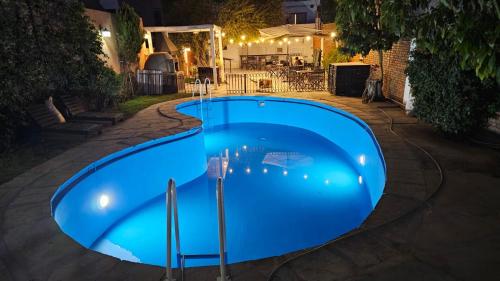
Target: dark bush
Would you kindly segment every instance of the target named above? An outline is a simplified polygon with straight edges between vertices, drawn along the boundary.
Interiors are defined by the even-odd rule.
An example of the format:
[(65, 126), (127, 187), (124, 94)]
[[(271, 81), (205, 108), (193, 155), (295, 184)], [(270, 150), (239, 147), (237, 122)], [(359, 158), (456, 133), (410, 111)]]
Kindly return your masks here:
[(458, 135), (468, 134), (479, 128), (483, 128), (487, 123), (488, 118), (492, 117), (499, 108), (500, 98), (499, 90), (493, 79), (481, 81), (473, 71), (465, 71), (460, 68), (460, 59), (456, 54), (442, 55), (433, 55), (420, 50), (412, 53), (413, 60), (410, 61), (407, 71), (412, 88), (412, 94), (414, 98), (414, 114), (420, 119), (431, 124), (447, 134)]
[(76, 94), (83, 93), (100, 109), (107, 101), (108, 97), (113, 96), (111, 92), (117, 92), (111, 73), (101, 58), (103, 54), (101, 46), (102, 42), (99, 33), (85, 15), (82, 3), (76, 0), (2, 0), (0, 7), (0, 126), (0, 151), (10, 146), (16, 138), (16, 132), (29, 121), (25, 110), (31, 103), (41, 102), (49, 96), (56, 96), (60, 94)]

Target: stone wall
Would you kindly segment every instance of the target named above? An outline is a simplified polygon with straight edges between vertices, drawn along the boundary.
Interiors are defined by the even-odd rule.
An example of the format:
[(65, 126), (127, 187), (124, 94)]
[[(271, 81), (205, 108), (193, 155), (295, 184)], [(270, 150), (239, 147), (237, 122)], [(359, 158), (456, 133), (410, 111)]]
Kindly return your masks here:
[[(401, 40), (393, 45), (392, 49), (383, 53), (384, 79), (383, 92), (385, 96), (394, 99), (399, 102), (403, 103), (406, 76), (405, 72), (408, 62), (410, 47), (410, 40)], [(373, 65), (379, 66), (379, 57), (377, 51), (371, 51), (367, 56), (363, 58), (363, 62)], [(380, 67), (377, 67), (373, 77), (380, 79)]]

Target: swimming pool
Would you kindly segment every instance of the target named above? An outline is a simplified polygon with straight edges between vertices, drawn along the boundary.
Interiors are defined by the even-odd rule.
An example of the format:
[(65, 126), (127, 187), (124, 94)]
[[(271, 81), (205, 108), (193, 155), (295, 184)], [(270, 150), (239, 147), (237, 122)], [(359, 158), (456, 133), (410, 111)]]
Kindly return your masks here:
[[(183, 252), (189, 254), (218, 253), (215, 183), (218, 176), (224, 177), (227, 250), (227, 262), (232, 263), (280, 255), (318, 245), (335, 238), (359, 226), (371, 212), (381, 196), (385, 183), (385, 163), (379, 146), (369, 127), (362, 121), (351, 114), (323, 104), (302, 100), (265, 97), (226, 97), (204, 102), (192, 101), (177, 105), (177, 111), (203, 120), (203, 125), (185, 132), (140, 144), (112, 154), (90, 165), (73, 176), (58, 189), (51, 200), (53, 216), (63, 232), (85, 247), (128, 261), (165, 266), (165, 192), (167, 181), (171, 178), (176, 179), (179, 214), (180, 236)], [(186, 266), (216, 265), (219, 259), (196, 259), (187, 261)]]

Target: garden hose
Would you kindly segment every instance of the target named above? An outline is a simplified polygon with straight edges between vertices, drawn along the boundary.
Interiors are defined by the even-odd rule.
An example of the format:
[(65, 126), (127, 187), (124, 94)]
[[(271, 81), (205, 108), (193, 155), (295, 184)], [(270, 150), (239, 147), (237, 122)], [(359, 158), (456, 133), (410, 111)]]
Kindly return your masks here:
[[(376, 229), (380, 227), (394, 222), (408, 216), (412, 214), (418, 210), (423, 206), (432, 207), (428, 202), (435, 197), (441, 189), (444, 182), (444, 174), (440, 164), (429, 152), (420, 146), (404, 137), (399, 134), (393, 130), (393, 126), (394, 122), (393, 118), (388, 114), (383, 109), (379, 107), (378, 109), (389, 119), (389, 131), (393, 134), (397, 136), (407, 143), (423, 152), (434, 164), (438, 171), (439, 172), (440, 180), (436, 187), (435, 191), (424, 201), (428, 204), (423, 204), (413, 209), (408, 211), (402, 215), (396, 218), (394, 218), (386, 222), (378, 224), (368, 228), (359, 228), (335, 239), (297, 254), (287, 259), (278, 265), (272, 270), (267, 279), (268, 281), (272, 281), (277, 271), (294, 260), (323, 248), (341, 240), (345, 240), (346, 239), (367, 231)], [(349, 105), (335, 101), (337, 103), (341, 104), (345, 106), (349, 106)], [(329, 100), (321, 99), (330, 102)]]

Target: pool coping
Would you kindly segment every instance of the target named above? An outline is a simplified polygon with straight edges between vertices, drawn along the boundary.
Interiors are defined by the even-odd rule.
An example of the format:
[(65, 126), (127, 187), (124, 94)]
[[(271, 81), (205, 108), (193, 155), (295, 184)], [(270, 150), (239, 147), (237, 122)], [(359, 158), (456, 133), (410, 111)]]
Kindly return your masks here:
[[(0, 264), (0, 277), (3, 271), (14, 280), (31, 280), (37, 278), (47, 280), (160, 280), (164, 270), (159, 267), (133, 263), (119, 260), (84, 248), (63, 233), (52, 219), (49, 199), (60, 185), (88, 164), (128, 147), (167, 136), (188, 131), (200, 125), (200, 121), (192, 117), (181, 114), (176, 110), (176, 106), (192, 99), (186, 98), (151, 106), (125, 122), (107, 130), (103, 134), (36, 167), (0, 186), (2, 197), (0, 201), (0, 209), (2, 216), (0, 247), (0, 255), (3, 264)], [(424, 203), (433, 192), (433, 184), (436, 180), (433, 169), (428, 167), (429, 179), (423, 182), (399, 179), (388, 170), (386, 189), (374, 212), (361, 227), (367, 229), (374, 226), (383, 224)], [(352, 114), (366, 122), (376, 137), (383, 151), (388, 149), (386, 145), (397, 143), (400, 147), (407, 146), (404, 141), (388, 131), (388, 120), (375, 109), (362, 105), (359, 99), (341, 99), (324, 94), (324, 97), (311, 99), (312, 101), (335, 106)], [(276, 265), (295, 253), (287, 255), (229, 265), (230, 270), (240, 276), (252, 275), (253, 268), (264, 268), (259, 271), (260, 277), (265, 276)], [(413, 169), (418, 166), (418, 155), (410, 154), (388, 155), (384, 154), (387, 167), (396, 167)], [(401, 198), (405, 198), (403, 209), (398, 212), (389, 214), (387, 204), (401, 204)], [(188, 269), (192, 273), (209, 271), (216, 272), (216, 267)], [(408, 188), (412, 186), (419, 186), (417, 195), (413, 196)], [(262, 278), (242, 278), (238, 280), (261, 280)], [(142, 124), (141, 119), (150, 122), (147, 127)], [(422, 188), (426, 191), (421, 195)]]

